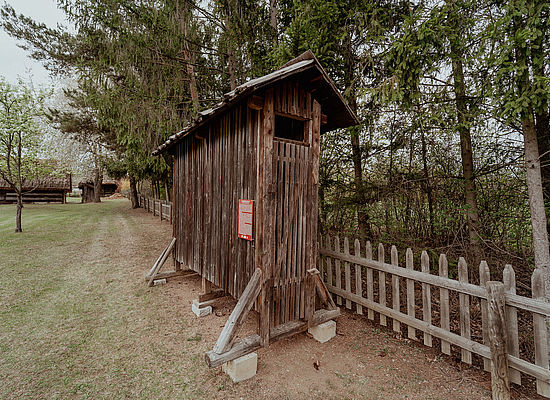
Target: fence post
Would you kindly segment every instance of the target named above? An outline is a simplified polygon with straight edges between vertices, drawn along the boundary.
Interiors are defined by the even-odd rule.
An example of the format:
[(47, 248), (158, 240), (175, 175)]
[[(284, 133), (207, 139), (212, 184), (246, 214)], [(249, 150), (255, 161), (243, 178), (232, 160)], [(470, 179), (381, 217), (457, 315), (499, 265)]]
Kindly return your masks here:
[[(535, 364), (547, 369), (549, 368), (548, 337), (546, 322), (544, 316), (539, 314), (533, 313), (533, 327), (535, 351)], [(540, 269), (535, 269), (532, 275), (532, 297), (541, 301), (544, 301), (544, 278)], [(550, 397), (550, 384), (549, 384), (542, 380), (537, 380), (537, 394), (547, 397)]]
[(492, 400), (510, 400), (510, 389), (508, 369), (508, 363), (506, 351), (506, 332), (505, 309), (505, 298), (504, 283), (493, 281), (489, 281), (486, 285), (487, 291), (489, 339), (492, 363), (491, 377), (492, 389)]

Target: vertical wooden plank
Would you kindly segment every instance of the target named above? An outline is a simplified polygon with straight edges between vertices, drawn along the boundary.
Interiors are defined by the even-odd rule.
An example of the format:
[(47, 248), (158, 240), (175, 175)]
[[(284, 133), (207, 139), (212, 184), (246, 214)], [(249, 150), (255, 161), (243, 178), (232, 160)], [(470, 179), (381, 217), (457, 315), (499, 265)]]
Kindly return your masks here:
[[(379, 304), (384, 307), (386, 307), (387, 303), (386, 288), (386, 284), (385, 273), (381, 271), (378, 271), (379, 285)], [(384, 247), (382, 243), (379, 243), (378, 250), (378, 260), (381, 264), (385, 262)], [(387, 323), (386, 316), (381, 314), (380, 315), (380, 324), (386, 327)]]
[[(367, 268), (367, 299), (374, 302), (374, 291), (373, 272), (372, 268)], [(372, 260), (372, 249), (371, 242), (367, 240), (366, 244), (366, 248), (365, 252), (367, 260)], [(370, 307), (367, 311), (367, 315), (369, 320), (374, 320), (374, 311)]]
[(492, 400), (510, 400), (510, 388), (508, 372), (508, 363), (506, 351), (506, 332), (505, 309), (505, 292), (503, 282), (488, 281), (486, 286), (488, 298), (488, 319), (487, 324), (489, 328), (489, 339), (492, 362), (491, 382), (492, 384)]
[[(407, 293), (407, 312), (408, 316), (415, 318), (415, 299), (414, 284), (414, 280), (410, 279), (406, 279)], [(411, 249), (407, 247), (406, 254), (406, 268), (412, 270), (414, 269), (413, 260), (413, 253)], [(408, 326), (408, 338), (412, 340), (417, 340), (416, 335), (416, 329), (412, 327)]]
[[(306, 126), (311, 124), (311, 140), (310, 153), (311, 172), (308, 177), (308, 181), (311, 181), (310, 201), (311, 205), (308, 224), (311, 228), (310, 238), (309, 239), (311, 243), (311, 252), (309, 262), (306, 269), (314, 268), (317, 264), (318, 250), (317, 238), (318, 236), (317, 226), (318, 222), (318, 194), (319, 172), (320, 135), (321, 123), (321, 104), (316, 100), (313, 101), (312, 119), (310, 124), (306, 123)], [(295, 90), (296, 96), (298, 91), (297, 86)]]
[[(341, 289), (341, 266), (339, 258), (334, 259), (335, 265), (335, 284), (337, 288)], [(338, 236), (336, 236), (335, 241), (335, 252), (340, 253), (340, 241)], [(339, 296), (337, 296), (337, 304), (340, 305), (342, 304), (342, 298)]]
[[(519, 358), (519, 340), (518, 323), (517, 308), (510, 306), (506, 306), (507, 343), (507, 350), (508, 354)], [(503, 282), (506, 293), (512, 294), (516, 294), (516, 283), (515, 272), (511, 265), (507, 264), (503, 271)], [(509, 373), (510, 381), (521, 386), (521, 372), (510, 368)]]
[[(535, 351), (535, 364), (546, 369), (550, 368), (549, 367), (548, 338), (548, 333), (545, 318), (543, 315), (533, 313), (533, 327)], [(544, 295), (545, 289), (543, 274), (540, 269), (535, 269), (532, 275), (532, 294), (533, 298), (541, 301), (545, 301)], [(546, 397), (550, 397), (550, 384), (538, 379), (536, 385), (538, 394)]]
[[(422, 283), (422, 292), (423, 314), (423, 320), (431, 325), (432, 320), (431, 311), (431, 285), (426, 283)], [(430, 273), (429, 261), (429, 257), (426, 251), (422, 251), (421, 258), (421, 272), (428, 274)], [(432, 345), (432, 336), (428, 333), (424, 331), (424, 345), (431, 347)]]
[[(345, 273), (345, 291), (351, 293), (351, 274), (349, 261), (344, 263)], [(349, 241), (347, 237), (345, 237), (344, 240), (344, 254), (348, 255), (350, 254), (349, 249)], [(351, 309), (351, 300), (347, 299), (346, 300), (346, 308)]]
[[(355, 291), (356, 295), (362, 297), (362, 266), (355, 264)], [(355, 252), (354, 253), (356, 257), (361, 257), (360, 250), (360, 243), (358, 239), (355, 239), (354, 244), (354, 248)], [(358, 314), (361, 315), (363, 314), (362, 305), (357, 304), (356, 309)]]
[[(332, 262), (331, 258), (327, 256), (326, 259), (327, 268), (326, 281), (331, 287), (333, 284), (333, 279)], [(328, 251), (332, 249), (330, 236), (327, 233), (325, 243), (325, 247)]]
[[(469, 295), (461, 293), (459, 294), (460, 330), (461, 336), (467, 339), (471, 339), (470, 310), (470, 306)], [(459, 281), (465, 283), (469, 281), (466, 261), (463, 257), (459, 257), (458, 272)], [(461, 348), (461, 360), (466, 363), (471, 364), (472, 362), (472, 355), (470, 351)]]
[[(448, 289), (440, 288), (440, 312), (441, 328), (447, 331), (450, 331), (450, 321), (449, 298), (449, 293)], [(448, 278), (448, 262), (445, 254), (440, 254), (439, 261), (439, 276), (443, 278)], [(444, 354), (451, 355), (451, 348), (450, 343), (444, 340), (441, 340), (441, 350)]]
[[(392, 275), (392, 303), (394, 311), (400, 312), (400, 279), (397, 275)], [(396, 246), (392, 245), (391, 250), (391, 264), (396, 267), (398, 266), (398, 254)], [(400, 322), (394, 319), (393, 320), (393, 329), (396, 333), (401, 331)]]
[(271, 213), (274, 201), (273, 174), (272, 168), (273, 160), (274, 108), (273, 88), (266, 90), (264, 98), (263, 121), (259, 145), (261, 157), (260, 159), (258, 177), (258, 184), (261, 180), (261, 190), (258, 196), (258, 201), (261, 203), (259, 208), (260, 213), (257, 217), (262, 219), (261, 230), (257, 236), (258, 241), (257, 245), (259, 249), (259, 259), (256, 265), (262, 269), (262, 282), (260, 320), (260, 332), (261, 344), (265, 347), (269, 346), (271, 291), (273, 283), (274, 241), (275, 240), (273, 215)]
[[(488, 310), (488, 305), (487, 300), (481, 299), (480, 303), (482, 320), (482, 329), (483, 343), (489, 347)], [(485, 288), (488, 281), (490, 281), (490, 272), (487, 264), (485, 261), (481, 261), (479, 267), (479, 272), (480, 286)], [(491, 360), (486, 358), (483, 359), (484, 365), (484, 370), (490, 372), (491, 370)]]

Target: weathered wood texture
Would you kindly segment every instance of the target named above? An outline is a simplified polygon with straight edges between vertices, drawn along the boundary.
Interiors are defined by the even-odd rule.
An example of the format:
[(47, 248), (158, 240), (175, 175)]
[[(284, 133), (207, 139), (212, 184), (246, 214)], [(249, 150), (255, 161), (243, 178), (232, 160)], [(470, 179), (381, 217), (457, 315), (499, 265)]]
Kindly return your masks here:
[[(307, 300), (315, 286), (306, 284), (306, 270), (317, 266), (317, 216), (318, 166), (321, 120), (321, 106), (298, 81), (290, 80), (257, 94), (253, 101), (243, 101), (175, 145), (173, 219), (174, 236), (178, 239), (175, 250), (176, 261), (200, 274), (225, 292), (239, 299), (255, 268), (262, 269), (262, 289), (257, 305), (260, 312), (261, 343), (268, 344), (269, 328), (305, 317)], [(238, 199), (251, 199), (255, 201), (254, 242), (237, 239)], [(277, 137), (276, 114), (304, 121), (304, 141), (297, 141)], [(162, 206), (152, 203), (153, 212), (162, 210)], [(269, 315), (268, 322), (263, 316)]]
[[(480, 286), (468, 282), (468, 267), (465, 260), (461, 258), (458, 263), (458, 279), (450, 279), (447, 257), (443, 254), (439, 257), (438, 272), (432, 273), (427, 252), (423, 252), (420, 258), (420, 264), (415, 270), (413, 252), (407, 248), (405, 259), (406, 269), (399, 265), (397, 250), (392, 246), (390, 265), (384, 261), (384, 245), (378, 245), (378, 260), (373, 260), (371, 247), (368, 241), (364, 258), (357, 252), (353, 255), (346, 251), (347, 240), (327, 236), (321, 243), (320, 254), (322, 258), (323, 278), (330, 293), (346, 302), (350, 302), (367, 309), (368, 318), (373, 320), (375, 312), (379, 314), (380, 324), (386, 324), (386, 318), (392, 318), (394, 330), (402, 329), (398, 323), (407, 325), (409, 339), (420, 340), (417, 330), (422, 331), (424, 344), (432, 346), (432, 336), (441, 339), (441, 353), (451, 354), (451, 344), (460, 352), (464, 362), (471, 363), (472, 354), (477, 354), (490, 362), (494, 358), (490, 346), (491, 325), (489, 319), (490, 298), (484, 284), (490, 280), (487, 264), (483, 261), (479, 267)], [(503, 272), (503, 291), (506, 338), (505, 352), (510, 382), (521, 385), (521, 372), (537, 379), (537, 393), (550, 398), (550, 378), (548, 340), (545, 318), (550, 316), (550, 304), (543, 301), (544, 288), (541, 271), (534, 271), (532, 281), (532, 298), (517, 295), (515, 289), (515, 275), (511, 266), (506, 265)], [(518, 310), (532, 313), (535, 350), (535, 363), (520, 358), (517, 316)], [(356, 265), (355, 271), (367, 272), (365, 281), (366, 293), (348, 288), (342, 281), (348, 281), (346, 264)], [(453, 314), (459, 316), (460, 323), (456, 330), (450, 331), (450, 292), (458, 293), (459, 303)], [(475, 317), (477, 326), (482, 325), (482, 334), (478, 341), (472, 338), (471, 327)], [(422, 307), (415, 298), (415, 286), (422, 289)], [(402, 304), (395, 291), (398, 287), (406, 296), (406, 305)], [(378, 287), (373, 280), (373, 271), (378, 271), (379, 278)], [(439, 292), (439, 301), (434, 301), (432, 291)], [(481, 312), (469, 312), (476, 309), (479, 300)], [(385, 297), (392, 298), (392, 304), (386, 304)], [(432, 318), (438, 318), (439, 326), (434, 325)], [(385, 285), (386, 280), (391, 281), (393, 285)], [(344, 243), (342, 251), (338, 243)], [(332, 268), (336, 265), (344, 268)], [(352, 275), (350, 281), (355, 281)]]
[(505, 290), (502, 282), (488, 281), (486, 285), (488, 296), (487, 304), (488, 308), (487, 315), (488, 337), (492, 363), (491, 375), (492, 385), (492, 400), (510, 400), (510, 385), (508, 371), (506, 340), (505, 299)]
[(175, 251), (176, 260), (185, 266), (195, 271), (226, 292), (238, 299), (252, 276), (255, 266), (253, 242), (237, 238), (237, 208), (239, 199), (256, 199), (256, 145), (259, 133), (260, 113), (250, 109), (244, 104), (239, 104), (221, 117), (198, 131), (196, 135), (188, 137), (177, 145), (175, 157), (174, 172), (173, 231), (177, 241)]

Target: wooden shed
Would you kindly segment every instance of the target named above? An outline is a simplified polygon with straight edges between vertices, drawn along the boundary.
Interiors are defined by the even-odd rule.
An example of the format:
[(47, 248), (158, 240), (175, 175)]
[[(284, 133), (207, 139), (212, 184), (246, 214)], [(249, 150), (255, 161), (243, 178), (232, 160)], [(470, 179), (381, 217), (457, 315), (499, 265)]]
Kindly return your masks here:
[[(72, 175), (70, 173), (61, 175), (50, 175), (38, 178), (23, 181), (23, 203), (49, 203), (56, 202), (64, 204), (66, 201), (66, 194), (72, 190)], [(16, 193), (7, 182), (0, 178), (0, 204), (13, 204), (17, 203)]]
[[(154, 151), (153, 156), (167, 151), (174, 156), (173, 199), (173, 241), (176, 270), (181, 270), (181, 265), (200, 274), (206, 282), (239, 300), (213, 350), (207, 353), (206, 361), (212, 367), (241, 356), (282, 337), (286, 337), (336, 317), (339, 313), (316, 270), (318, 254), (317, 233), (318, 211), (317, 200), (320, 135), (325, 131), (357, 125), (357, 119), (313, 54), (308, 51), (271, 74), (251, 80), (225, 95), (222, 102), (200, 114), (193, 123), (171, 137)], [(236, 334), (247, 313), (254, 305), (259, 313), (258, 333), (235, 343)]]
[[(95, 189), (93, 179), (83, 180), (84, 181), (79, 182), (78, 187), (81, 191), (81, 202), (85, 203), (94, 202), (94, 193)], [(101, 197), (106, 197), (110, 196), (116, 192), (119, 187), (119, 183), (115, 180), (103, 180), (102, 182)]]

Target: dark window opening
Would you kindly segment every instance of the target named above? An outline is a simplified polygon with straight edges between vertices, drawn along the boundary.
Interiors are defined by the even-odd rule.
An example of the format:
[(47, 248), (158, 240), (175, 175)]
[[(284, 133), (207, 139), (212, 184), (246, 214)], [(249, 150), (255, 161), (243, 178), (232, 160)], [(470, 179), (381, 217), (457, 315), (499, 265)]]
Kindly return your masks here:
[(286, 139), (303, 142), (304, 141), (305, 121), (295, 119), (277, 115), (275, 117), (275, 129), (274, 136), (278, 138)]

